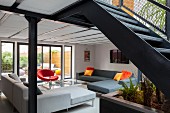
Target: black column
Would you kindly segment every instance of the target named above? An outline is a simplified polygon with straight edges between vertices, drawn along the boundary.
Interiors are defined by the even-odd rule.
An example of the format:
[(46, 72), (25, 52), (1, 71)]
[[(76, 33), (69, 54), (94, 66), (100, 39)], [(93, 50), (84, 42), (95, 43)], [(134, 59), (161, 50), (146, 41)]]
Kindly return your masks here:
[(37, 113), (37, 96), (36, 92), (37, 88), (37, 75), (36, 77), (37, 73), (37, 24), (39, 21), (39, 19), (27, 16), (26, 17), (27, 21), (28, 19), (29, 25), (29, 42), (28, 46), (29, 45), (28, 49), (29, 59), (28, 57), (29, 62), (28, 67), (29, 65), (28, 70), (29, 86), (29, 94), (28, 109), (28, 113)]
[[(170, 40), (170, 12), (166, 11), (166, 24), (165, 22), (166, 26), (166, 30), (165, 28), (167, 36), (167, 40)], [(166, 4), (169, 8), (170, 6), (170, 0), (166, 0)]]

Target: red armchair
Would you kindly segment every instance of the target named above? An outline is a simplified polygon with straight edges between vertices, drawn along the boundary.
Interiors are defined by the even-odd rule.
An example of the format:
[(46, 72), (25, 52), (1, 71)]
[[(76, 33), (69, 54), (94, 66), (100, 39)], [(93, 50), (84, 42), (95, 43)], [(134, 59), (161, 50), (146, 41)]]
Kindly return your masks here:
[(46, 69), (41, 69), (43, 70), (39, 70), (37, 73), (38, 78), (44, 81), (53, 81), (58, 80), (59, 77), (58, 76), (54, 76), (54, 72), (52, 70)]

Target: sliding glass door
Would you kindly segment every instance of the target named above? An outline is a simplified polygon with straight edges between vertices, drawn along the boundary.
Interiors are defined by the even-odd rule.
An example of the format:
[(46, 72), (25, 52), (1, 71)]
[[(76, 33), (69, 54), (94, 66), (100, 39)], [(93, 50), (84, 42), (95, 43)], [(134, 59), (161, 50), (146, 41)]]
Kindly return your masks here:
[(28, 74), (28, 46), (26, 45), (19, 45), (18, 48), (19, 46), (18, 50), (19, 49), (18, 53), (19, 51), (19, 72), (18, 70), (19, 74), (18, 72), (19, 76), (25, 76), (23, 75), (27, 76)]
[(3, 59), (1, 59), (2, 63), (1, 65), (2, 69), (2, 73), (10, 73), (14, 72), (14, 43), (10, 42), (2, 42), (2, 54), (1, 58)]
[[(54, 71), (56, 75), (57, 74), (61, 79), (61, 51), (62, 46), (45, 45), (38, 45), (37, 48), (37, 69), (50, 69)], [(18, 71), (18, 72), (20, 76), (27, 75), (28, 75), (28, 46), (27, 44), (19, 43), (18, 44), (18, 62), (19, 60), (18, 65), (19, 63), (18, 68), (19, 66)]]
[(65, 68), (64, 72), (65, 78), (72, 78), (72, 47), (70, 46), (65, 46), (64, 49), (64, 60), (65, 58), (64, 62), (65, 60), (64, 64), (65, 62), (64, 67), (65, 65), (64, 70)]
[(51, 49), (51, 71), (52, 69), (55, 73), (55, 74), (59, 76), (59, 79), (61, 79), (61, 47), (56, 47), (52, 46)]

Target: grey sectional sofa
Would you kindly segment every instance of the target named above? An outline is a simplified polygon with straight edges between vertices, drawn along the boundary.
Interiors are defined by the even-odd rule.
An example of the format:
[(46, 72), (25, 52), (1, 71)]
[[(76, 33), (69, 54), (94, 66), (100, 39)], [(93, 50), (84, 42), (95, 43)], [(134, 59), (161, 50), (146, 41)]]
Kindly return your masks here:
[[(113, 92), (122, 88), (123, 88), (122, 85), (123, 82), (127, 84), (129, 87), (130, 80), (128, 79), (117, 81), (113, 80), (114, 77), (118, 71), (114, 71), (100, 70), (95, 69), (92, 75), (93, 76), (84, 76), (84, 72), (80, 73), (78, 73), (76, 74), (77, 80), (80, 80), (90, 82), (88, 83), (87, 84), (87, 88), (90, 90), (97, 92), (106, 94), (107, 93)], [(134, 85), (135, 84), (137, 83), (137, 79), (135, 78), (133, 74), (132, 75), (131, 77), (130, 77)]]
[(113, 79), (115, 75), (118, 71), (113, 71), (101, 70), (95, 69), (92, 75), (93, 76), (84, 76), (84, 72), (78, 73), (76, 73), (76, 80), (80, 80), (90, 82), (95, 82), (100, 81)]
[[(49, 113), (61, 110), (70, 108), (71, 107), (86, 103), (88, 101), (92, 101), (95, 99), (96, 95), (94, 92), (90, 91), (89, 90), (74, 86), (68, 86), (70, 87), (65, 87), (59, 88), (52, 90), (48, 90), (43, 92), (43, 94), (39, 95), (37, 95), (37, 113)], [(8, 99), (14, 106), (18, 111), (20, 113), (28, 113), (28, 87), (25, 86), (22, 82), (18, 82), (7, 75), (1, 77), (1, 83), (2, 87), (1, 89), (2, 91)]]

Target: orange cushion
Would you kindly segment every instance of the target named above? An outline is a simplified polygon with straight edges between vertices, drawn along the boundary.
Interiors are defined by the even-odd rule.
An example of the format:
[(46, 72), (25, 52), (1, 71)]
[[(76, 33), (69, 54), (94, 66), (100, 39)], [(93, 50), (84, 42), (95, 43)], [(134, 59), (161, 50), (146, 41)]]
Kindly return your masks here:
[(132, 73), (128, 71), (124, 70), (122, 70), (123, 75), (121, 76), (120, 80), (123, 80), (128, 78), (131, 77)]
[(119, 81), (123, 74), (124, 73), (117, 73), (113, 79), (117, 81)]
[(85, 70), (85, 71), (84, 75), (87, 76), (91, 76), (93, 72), (93, 70)]
[(94, 70), (94, 67), (86, 67), (86, 70)]

